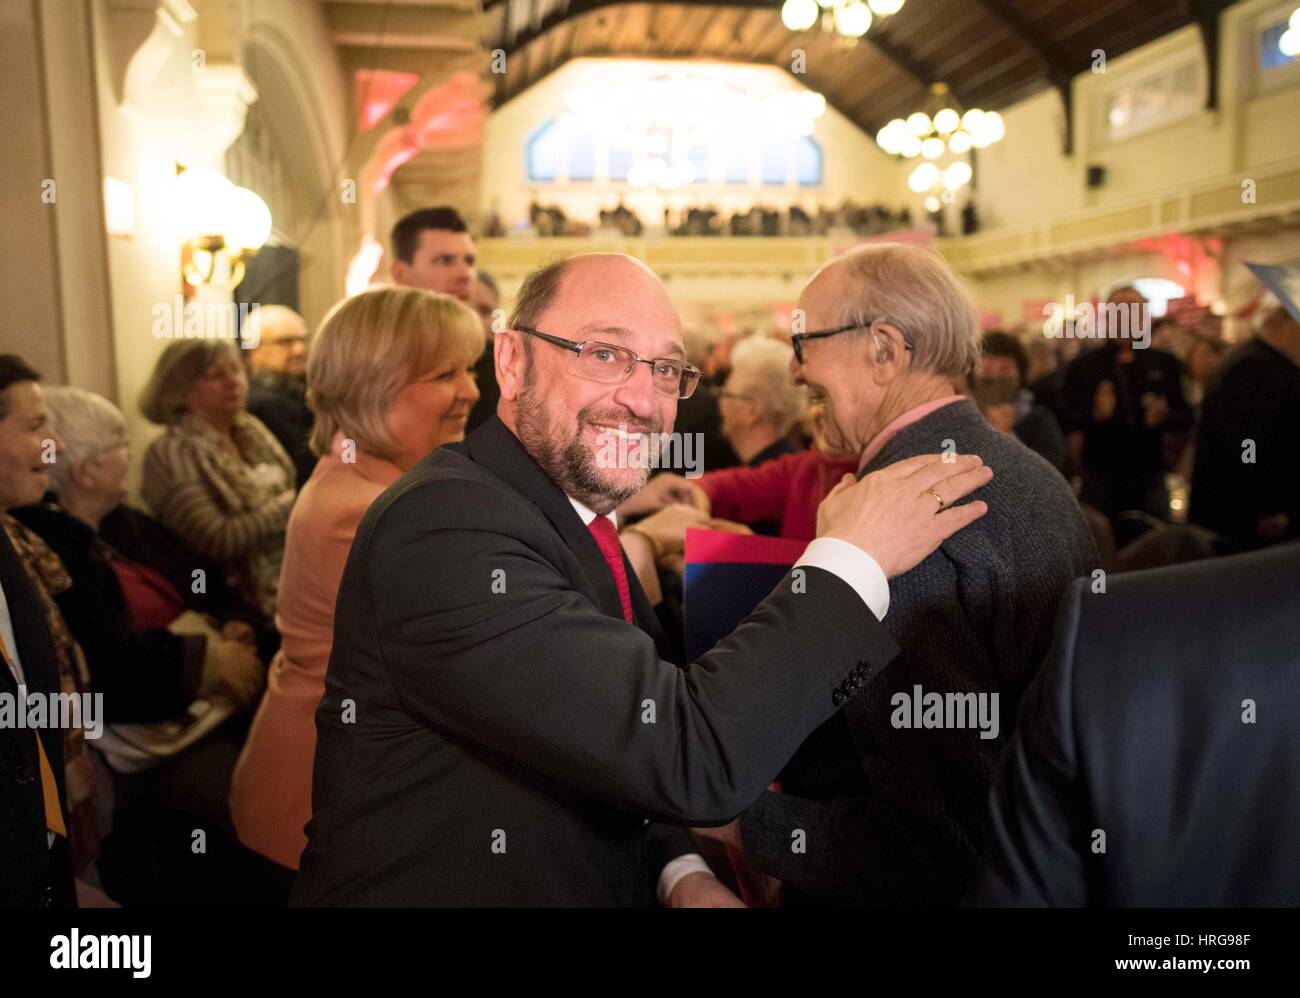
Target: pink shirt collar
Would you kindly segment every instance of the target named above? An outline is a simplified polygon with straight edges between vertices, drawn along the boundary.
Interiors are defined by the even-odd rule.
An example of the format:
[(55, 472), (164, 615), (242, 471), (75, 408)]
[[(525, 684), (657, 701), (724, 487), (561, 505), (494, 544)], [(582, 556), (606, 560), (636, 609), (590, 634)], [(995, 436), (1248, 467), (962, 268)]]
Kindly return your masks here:
[(883, 448), (888, 441), (901, 430), (942, 407), (966, 398), (963, 394), (955, 394), (925, 403), (905, 412), (886, 425), (869, 443), (864, 451), (858, 466), (859, 470), (866, 466)]

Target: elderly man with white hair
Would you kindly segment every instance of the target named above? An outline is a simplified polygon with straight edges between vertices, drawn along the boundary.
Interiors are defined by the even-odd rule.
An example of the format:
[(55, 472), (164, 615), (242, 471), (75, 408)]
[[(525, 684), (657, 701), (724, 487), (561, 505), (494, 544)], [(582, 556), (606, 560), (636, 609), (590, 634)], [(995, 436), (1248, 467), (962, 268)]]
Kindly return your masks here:
[[(827, 435), (832, 447), (859, 455), (859, 478), (920, 453), (974, 453), (995, 471), (992, 480), (961, 501), (985, 500), (989, 513), (891, 583), (891, 606), (884, 624), (904, 651), (892, 669), (869, 680), (864, 691), (809, 739), (783, 774), (782, 792), (765, 792), (737, 821), (714, 834), (743, 848), (756, 868), (782, 881), (785, 904), (952, 905), (962, 899), (977, 873), (988, 795), (997, 760), (1014, 722), (1018, 700), (1048, 651), (1059, 601), (1071, 580), (1089, 572), (1098, 563), (1093, 541), (1069, 486), (1055, 469), (1013, 437), (991, 428), (971, 399), (953, 393), (952, 385), (972, 370), (979, 356), (980, 330), (969, 293), (945, 263), (928, 250), (896, 243), (859, 248), (825, 266), (806, 287), (798, 303), (807, 324), (794, 337), (795, 377), (827, 404)], [(929, 491), (936, 513), (957, 502), (940, 486)]]

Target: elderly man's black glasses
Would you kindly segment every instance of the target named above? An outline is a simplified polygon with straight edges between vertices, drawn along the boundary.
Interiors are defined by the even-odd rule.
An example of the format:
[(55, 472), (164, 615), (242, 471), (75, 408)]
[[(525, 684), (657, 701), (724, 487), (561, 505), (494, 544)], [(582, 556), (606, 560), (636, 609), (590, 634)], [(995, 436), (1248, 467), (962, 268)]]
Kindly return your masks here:
[(517, 330), (578, 354), (578, 375), (590, 380), (607, 383), (622, 383), (627, 381), (637, 363), (647, 364), (651, 368), (653, 384), (659, 392), (681, 399), (689, 398), (695, 390), (701, 377), (701, 371), (680, 359), (670, 358), (643, 359), (624, 347), (596, 341), (578, 342), (541, 332), (528, 327), (518, 326)]
[[(794, 334), (791, 339), (792, 346), (797, 360), (800, 365), (804, 364), (803, 349), (803, 343), (808, 340), (825, 338), (856, 329), (873, 328), (879, 320), (872, 320), (871, 322), (861, 323), (855, 323), (830, 329)], [(914, 346), (905, 334), (900, 332), (906, 350), (910, 351), (914, 350)]]

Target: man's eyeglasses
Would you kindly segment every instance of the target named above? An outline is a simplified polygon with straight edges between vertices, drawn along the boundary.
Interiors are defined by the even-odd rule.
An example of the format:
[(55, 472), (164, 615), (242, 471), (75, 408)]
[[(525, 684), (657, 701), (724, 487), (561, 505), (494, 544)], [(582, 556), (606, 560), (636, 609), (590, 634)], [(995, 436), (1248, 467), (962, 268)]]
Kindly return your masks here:
[[(882, 320), (876, 319), (869, 322), (855, 323), (830, 329), (794, 334), (791, 339), (792, 346), (797, 360), (800, 365), (804, 364), (803, 349), (803, 343), (809, 340), (825, 338), (856, 329), (872, 328)], [(914, 351), (914, 345), (906, 335), (899, 330), (907, 351)]]
[(590, 380), (607, 383), (622, 383), (627, 381), (637, 363), (647, 364), (651, 368), (653, 384), (659, 392), (681, 399), (690, 398), (699, 383), (702, 371), (681, 360), (673, 358), (644, 359), (624, 347), (596, 341), (578, 342), (541, 332), (528, 327), (519, 326), (515, 329), (577, 354), (579, 375)]

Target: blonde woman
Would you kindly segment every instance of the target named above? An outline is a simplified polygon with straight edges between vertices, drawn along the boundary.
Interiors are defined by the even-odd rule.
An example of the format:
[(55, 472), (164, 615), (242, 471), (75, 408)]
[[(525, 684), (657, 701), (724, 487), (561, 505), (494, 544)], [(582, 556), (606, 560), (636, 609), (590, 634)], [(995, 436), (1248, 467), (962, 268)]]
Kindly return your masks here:
[(274, 614), (286, 524), (296, 495), (293, 463), (270, 431), (245, 408), (249, 385), (238, 349), (230, 340), (176, 340), (164, 350), (140, 399), (141, 413), (168, 430), (148, 447), (144, 458), (142, 494), (159, 521), (179, 535), (195, 551), (221, 565), (240, 592), (269, 617)]
[(387, 287), (365, 292), (338, 304), (322, 324), (307, 367), (308, 397), (316, 415), (311, 444), (320, 457), (290, 516), (276, 622), (284, 643), (270, 670), (268, 686), (235, 771), (231, 799), (232, 816), (242, 843), (287, 870), (295, 870), (306, 841), (303, 828), (311, 814), (312, 765), (316, 739), (314, 713), (322, 695), (332, 641), (335, 600), (352, 539), (365, 511), (384, 490), (437, 446), (462, 439), (469, 414), (479, 394), (471, 370), (484, 345), (484, 331), (474, 311), (450, 296), (409, 288)]

